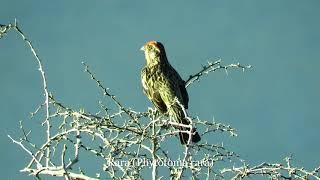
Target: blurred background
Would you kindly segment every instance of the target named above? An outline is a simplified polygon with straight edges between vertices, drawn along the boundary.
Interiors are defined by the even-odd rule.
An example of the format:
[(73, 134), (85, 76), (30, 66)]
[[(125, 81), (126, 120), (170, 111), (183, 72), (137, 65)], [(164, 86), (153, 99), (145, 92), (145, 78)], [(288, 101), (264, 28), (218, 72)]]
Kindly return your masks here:
[[(140, 70), (145, 62), (143, 53), (138, 50), (146, 41), (155, 40), (162, 42), (166, 46), (167, 55), (171, 63), (184, 79), (197, 72), (209, 61), (214, 61), (221, 58), (224, 64), (237, 63), (253, 65), (253, 69), (243, 72), (239, 69), (230, 70), (228, 74), (221, 70), (210, 74), (188, 88), (190, 99), (189, 110), (192, 115), (200, 118), (229, 124), (237, 129), (238, 137), (223, 140), (225, 146), (236, 152), (249, 163), (253, 165), (266, 161), (271, 163), (282, 162), (285, 157), (292, 155), (296, 165), (311, 169), (320, 165), (319, 153), (320, 149), (319, 136), (320, 118), (319, 109), (320, 95), (319, 70), (320, 46), (319, 1), (278, 0), (260, 1), (247, 0), (239, 1), (149, 1), (123, 1), (109, 0), (75, 1), (77, 0), (37, 1), (1, 0), (0, 24), (7, 24), (17, 19), (22, 30), (30, 38), (43, 61), (47, 75), (49, 89), (58, 100), (75, 109), (84, 108), (91, 112), (98, 112), (98, 101), (102, 98), (101, 92), (83, 71), (82, 61), (86, 61), (101, 82), (127, 106), (139, 111), (145, 111), (151, 104), (142, 92), (140, 80)], [(1, 119), (0, 136), (1, 178), (6, 179), (34, 179), (18, 172), (28, 163), (30, 158), (21, 148), (11, 142), (7, 136), (9, 134), (16, 138), (20, 137), (19, 123), (22, 119), (28, 128), (37, 129), (34, 125), (43, 119), (29, 119), (31, 113), (44, 101), (41, 80), (36, 62), (29, 49), (15, 32), (11, 31), (0, 42), (0, 98)], [(207, 136), (202, 139), (214, 143), (222, 142), (220, 138)]]

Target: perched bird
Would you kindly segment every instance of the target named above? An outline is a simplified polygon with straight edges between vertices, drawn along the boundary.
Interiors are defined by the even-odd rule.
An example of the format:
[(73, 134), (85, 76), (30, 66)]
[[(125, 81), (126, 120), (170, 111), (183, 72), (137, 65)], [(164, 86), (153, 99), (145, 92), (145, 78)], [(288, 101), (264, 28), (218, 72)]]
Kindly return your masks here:
[[(189, 99), (187, 91), (185, 87), (185, 82), (176, 71), (170, 64), (167, 59), (166, 54), (164, 47), (160, 42), (154, 41), (149, 41), (140, 49), (144, 51), (146, 62), (145, 67), (141, 71), (141, 78), (144, 92), (149, 99), (154, 105), (161, 113), (168, 113), (168, 115), (179, 123), (189, 125), (190, 123), (186, 116), (184, 109), (188, 109), (188, 103)], [(181, 144), (187, 144), (189, 139), (189, 134), (180, 132), (179, 135)], [(196, 143), (201, 140), (200, 135), (192, 128), (192, 136), (191, 141)], [(185, 131), (189, 130), (189, 128), (179, 126), (180, 130)]]

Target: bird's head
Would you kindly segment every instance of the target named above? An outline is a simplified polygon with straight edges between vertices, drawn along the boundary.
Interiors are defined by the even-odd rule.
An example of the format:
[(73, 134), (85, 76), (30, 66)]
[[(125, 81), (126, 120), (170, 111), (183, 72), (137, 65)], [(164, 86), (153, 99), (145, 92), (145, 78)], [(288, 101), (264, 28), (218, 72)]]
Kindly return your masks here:
[(155, 41), (149, 41), (148, 43), (147, 41), (141, 49), (143, 52), (144, 50), (146, 60), (148, 65), (151, 66), (155, 65), (159, 63), (166, 63), (167, 61), (165, 50), (163, 45), (162, 44), (162, 43)]

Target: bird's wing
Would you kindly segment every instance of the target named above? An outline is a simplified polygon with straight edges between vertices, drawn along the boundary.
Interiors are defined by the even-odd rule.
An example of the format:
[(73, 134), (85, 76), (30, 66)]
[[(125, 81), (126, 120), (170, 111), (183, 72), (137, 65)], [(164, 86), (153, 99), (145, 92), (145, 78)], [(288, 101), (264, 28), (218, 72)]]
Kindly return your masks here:
[(172, 87), (177, 88), (178, 88), (179, 93), (176, 92), (176, 97), (177, 95), (179, 100), (180, 98), (182, 102), (181, 102), (184, 106), (185, 109), (188, 109), (188, 105), (189, 99), (188, 93), (185, 86), (185, 82), (178, 73), (173, 67), (170, 67), (172, 75), (171, 74), (172, 80), (171, 84), (176, 84)]

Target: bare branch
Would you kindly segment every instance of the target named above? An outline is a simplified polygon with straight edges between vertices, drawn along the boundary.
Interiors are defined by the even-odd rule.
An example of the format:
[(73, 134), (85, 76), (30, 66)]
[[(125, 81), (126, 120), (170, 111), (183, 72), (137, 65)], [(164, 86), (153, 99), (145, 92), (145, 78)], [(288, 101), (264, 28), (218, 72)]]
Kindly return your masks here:
[[(42, 124), (47, 126), (34, 132), (28, 131), (20, 121), (20, 129), (23, 136), (17, 141), (8, 135), (12, 142), (22, 148), (30, 157), (30, 161), (21, 171), (40, 179), (40, 176), (56, 176), (71, 180), (106, 179), (141, 179), (146, 178), (143, 172), (149, 171), (153, 179), (182, 179), (188, 175), (195, 179), (223, 179), (229, 175), (236, 179), (240, 179), (251, 176), (265, 176), (276, 179), (305, 179), (312, 178), (320, 180), (319, 172), (320, 166), (311, 171), (293, 166), (290, 158), (286, 158), (285, 164), (273, 164), (265, 163), (255, 166), (250, 166), (244, 163), (242, 166), (229, 168), (234, 164), (242, 161), (239, 155), (225, 147), (222, 142), (215, 144), (210, 144), (204, 139), (198, 143), (191, 143), (194, 126), (203, 130), (201, 136), (208, 137), (215, 133), (226, 133), (232, 136), (237, 136), (235, 129), (228, 125), (214, 121), (207, 121), (198, 117), (194, 118), (187, 114), (183, 106), (178, 102), (182, 109), (185, 117), (190, 123), (189, 125), (176, 122), (169, 114), (162, 114), (156, 110), (150, 108), (144, 112), (139, 112), (124, 106), (96, 77), (87, 64), (83, 63), (85, 71), (103, 92), (104, 96), (111, 101), (112, 106), (117, 108), (114, 110), (100, 101), (98, 113), (89, 113), (83, 109), (79, 110), (71, 108), (56, 99), (49, 91), (43, 63), (31, 42), (25, 35), (16, 22), (5, 25), (0, 25), (0, 39), (11, 30), (19, 34), (30, 49), (38, 65), (38, 69), (41, 75), (45, 99), (31, 115), (33, 118), (38, 117), (45, 119)], [(251, 69), (250, 65), (246, 66), (238, 64), (221, 65), (221, 60), (210, 62), (197, 73), (189, 77), (185, 82), (186, 87), (196, 81), (200, 80), (203, 75), (221, 69), (226, 71), (230, 68)], [(180, 133), (189, 133), (189, 139), (187, 145), (179, 145), (176, 136)], [(43, 136), (47, 137), (38, 145), (32, 143), (32, 136)], [(86, 164), (85, 156), (98, 160), (93, 164)], [(93, 166), (96, 174), (88, 173), (87, 169)], [(168, 147), (168, 144), (178, 144), (174, 147)], [(159, 174), (166, 168), (166, 174)], [(45, 108), (45, 113), (39, 110)]]
[(226, 72), (227, 74), (227, 70), (230, 68), (239, 68), (243, 70), (252, 68), (252, 66), (250, 65), (246, 65), (246, 66), (239, 64), (241, 63), (225, 65), (221, 65), (221, 60), (217, 60), (219, 61), (212, 62), (208, 62), (208, 64), (204, 66), (203, 67), (199, 72), (193, 75), (190, 75), (188, 79), (185, 81), (186, 87), (187, 87), (194, 82), (199, 80), (202, 76), (211, 72), (213, 72), (220, 69), (224, 69)]

